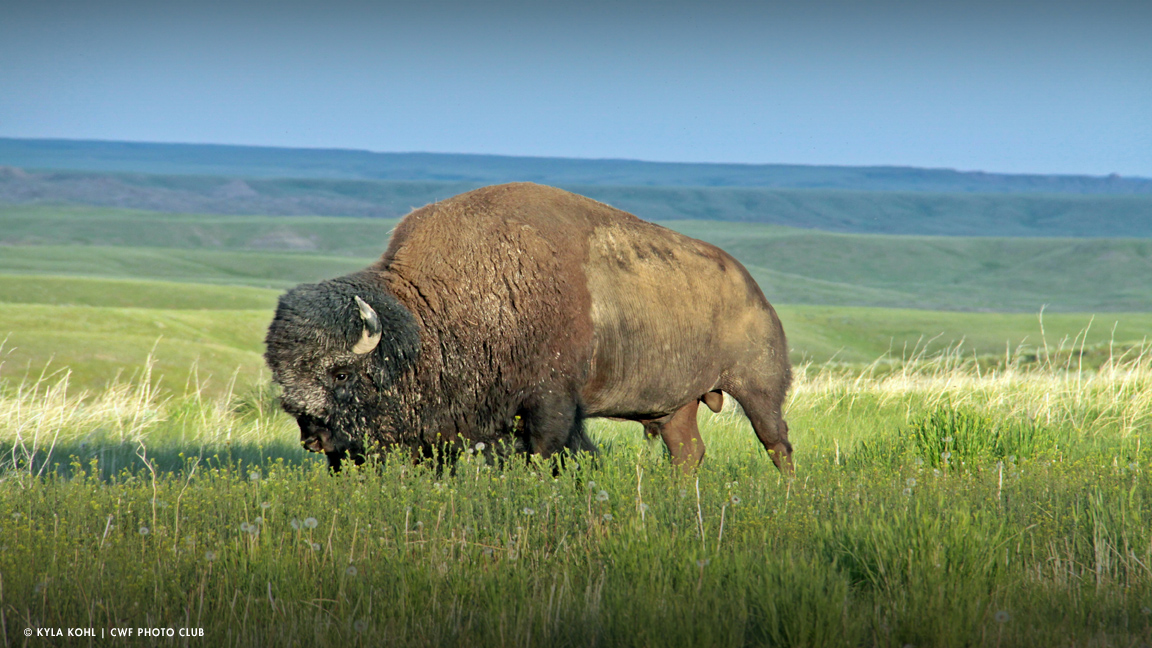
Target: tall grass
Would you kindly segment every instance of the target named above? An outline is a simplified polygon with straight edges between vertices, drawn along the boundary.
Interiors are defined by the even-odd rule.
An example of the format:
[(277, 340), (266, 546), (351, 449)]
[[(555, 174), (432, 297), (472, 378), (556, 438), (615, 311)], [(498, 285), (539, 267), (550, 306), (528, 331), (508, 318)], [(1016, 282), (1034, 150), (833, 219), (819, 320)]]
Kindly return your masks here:
[(182, 395), (157, 392), (146, 372), (100, 393), (71, 394), (65, 373), (0, 388), (0, 445), (5, 457), (0, 485), (0, 625), (9, 643), (20, 643), (24, 627), (200, 627), (213, 645), (608, 645), (933, 646), (1136, 645), (1152, 641), (1152, 500), (1143, 440), (1152, 412), (1152, 356), (1139, 348), (1092, 371), (1079, 371), (1070, 342), (1034, 363), (1008, 361), (992, 370), (956, 354), (920, 355), (863, 368), (808, 367), (799, 372), (788, 411), (798, 467), (794, 480), (776, 472), (738, 410), (700, 416), (709, 456), (697, 474), (680, 475), (635, 426), (594, 420), (589, 428), (604, 450), (597, 459), (577, 458), (556, 476), (547, 462), (523, 461), (497, 469), (468, 452), (452, 472), (392, 458), (335, 476), (294, 446), (295, 426), (276, 411), (272, 391), (237, 389), (225, 398), (205, 398), (193, 381)]

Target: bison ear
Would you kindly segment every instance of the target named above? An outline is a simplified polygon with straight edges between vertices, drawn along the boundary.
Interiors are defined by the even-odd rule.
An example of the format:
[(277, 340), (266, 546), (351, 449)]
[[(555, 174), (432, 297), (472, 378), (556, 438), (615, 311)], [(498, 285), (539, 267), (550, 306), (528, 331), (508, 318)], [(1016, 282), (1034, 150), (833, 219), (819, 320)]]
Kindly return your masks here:
[(355, 302), (358, 308), (360, 317), (363, 323), (363, 328), (361, 338), (353, 347), (353, 352), (360, 355), (372, 352), (378, 345), (382, 336), (382, 328), (378, 316), (371, 306), (359, 297), (355, 296)]

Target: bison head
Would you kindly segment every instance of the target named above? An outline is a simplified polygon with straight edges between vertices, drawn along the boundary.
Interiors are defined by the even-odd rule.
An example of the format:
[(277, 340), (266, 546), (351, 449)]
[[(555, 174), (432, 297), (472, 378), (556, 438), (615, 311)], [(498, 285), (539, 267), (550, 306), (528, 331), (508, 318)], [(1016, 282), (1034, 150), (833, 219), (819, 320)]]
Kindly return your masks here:
[(310, 451), (326, 453), (332, 468), (338, 470), (345, 457), (362, 464), (367, 444), (390, 445), (405, 437), (405, 402), (401, 380), (414, 367), (419, 348), (419, 334), (412, 314), (380, 285), (373, 275), (360, 273), (315, 284), (302, 284), (282, 296), (267, 335), (265, 357), (275, 382), (282, 386), (281, 406), (299, 423), (302, 445)]

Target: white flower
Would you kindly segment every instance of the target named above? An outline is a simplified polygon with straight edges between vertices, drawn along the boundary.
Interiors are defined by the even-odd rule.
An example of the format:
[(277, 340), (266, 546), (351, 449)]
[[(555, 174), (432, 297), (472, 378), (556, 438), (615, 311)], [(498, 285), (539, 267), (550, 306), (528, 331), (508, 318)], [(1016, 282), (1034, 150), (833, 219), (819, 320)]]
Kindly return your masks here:
[(483, 442), (478, 442), (475, 446), (475, 448), (477, 452), (481, 452), (486, 448), (486, 444)]
[(260, 478), (260, 473), (257, 471), (253, 471), (249, 473), (249, 479), (252, 481), (258, 481)]

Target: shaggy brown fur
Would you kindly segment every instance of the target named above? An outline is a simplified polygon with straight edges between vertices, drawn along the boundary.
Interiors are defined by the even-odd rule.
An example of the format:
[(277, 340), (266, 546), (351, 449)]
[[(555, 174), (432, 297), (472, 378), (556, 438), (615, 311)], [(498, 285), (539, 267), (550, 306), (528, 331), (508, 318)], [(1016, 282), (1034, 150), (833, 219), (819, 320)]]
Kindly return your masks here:
[[(777, 315), (742, 265), (722, 250), (584, 197), (546, 186), (520, 183), (483, 188), (413, 211), (397, 228), (382, 259), (362, 272), (322, 284), (297, 288), (284, 297), (268, 335), (268, 362), (284, 390), (284, 407), (300, 419), (303, 441), (338, 462), (346, 450), (356, 458), (364, 443), (428, 448), (437, 445), (515, 440), (520, 449), (548, 456), (563, 448), (590, 448), (582, 432), (583, 416), (604, 416), (639, 421), (667, 443), (676, 464), (695, 465), (704, 455), (694, 417), (699, 400), (718, 410), (725, 390), (742, 405), (762, 443), (780, 468), (789, 469), (791, 449), (781, 408), (791, 378), (784, 335)], [(352, 302), (357, 295), (371, 305), (384, 319), (383, 342), (365, 358), (349, 352), (362, 327)]]

